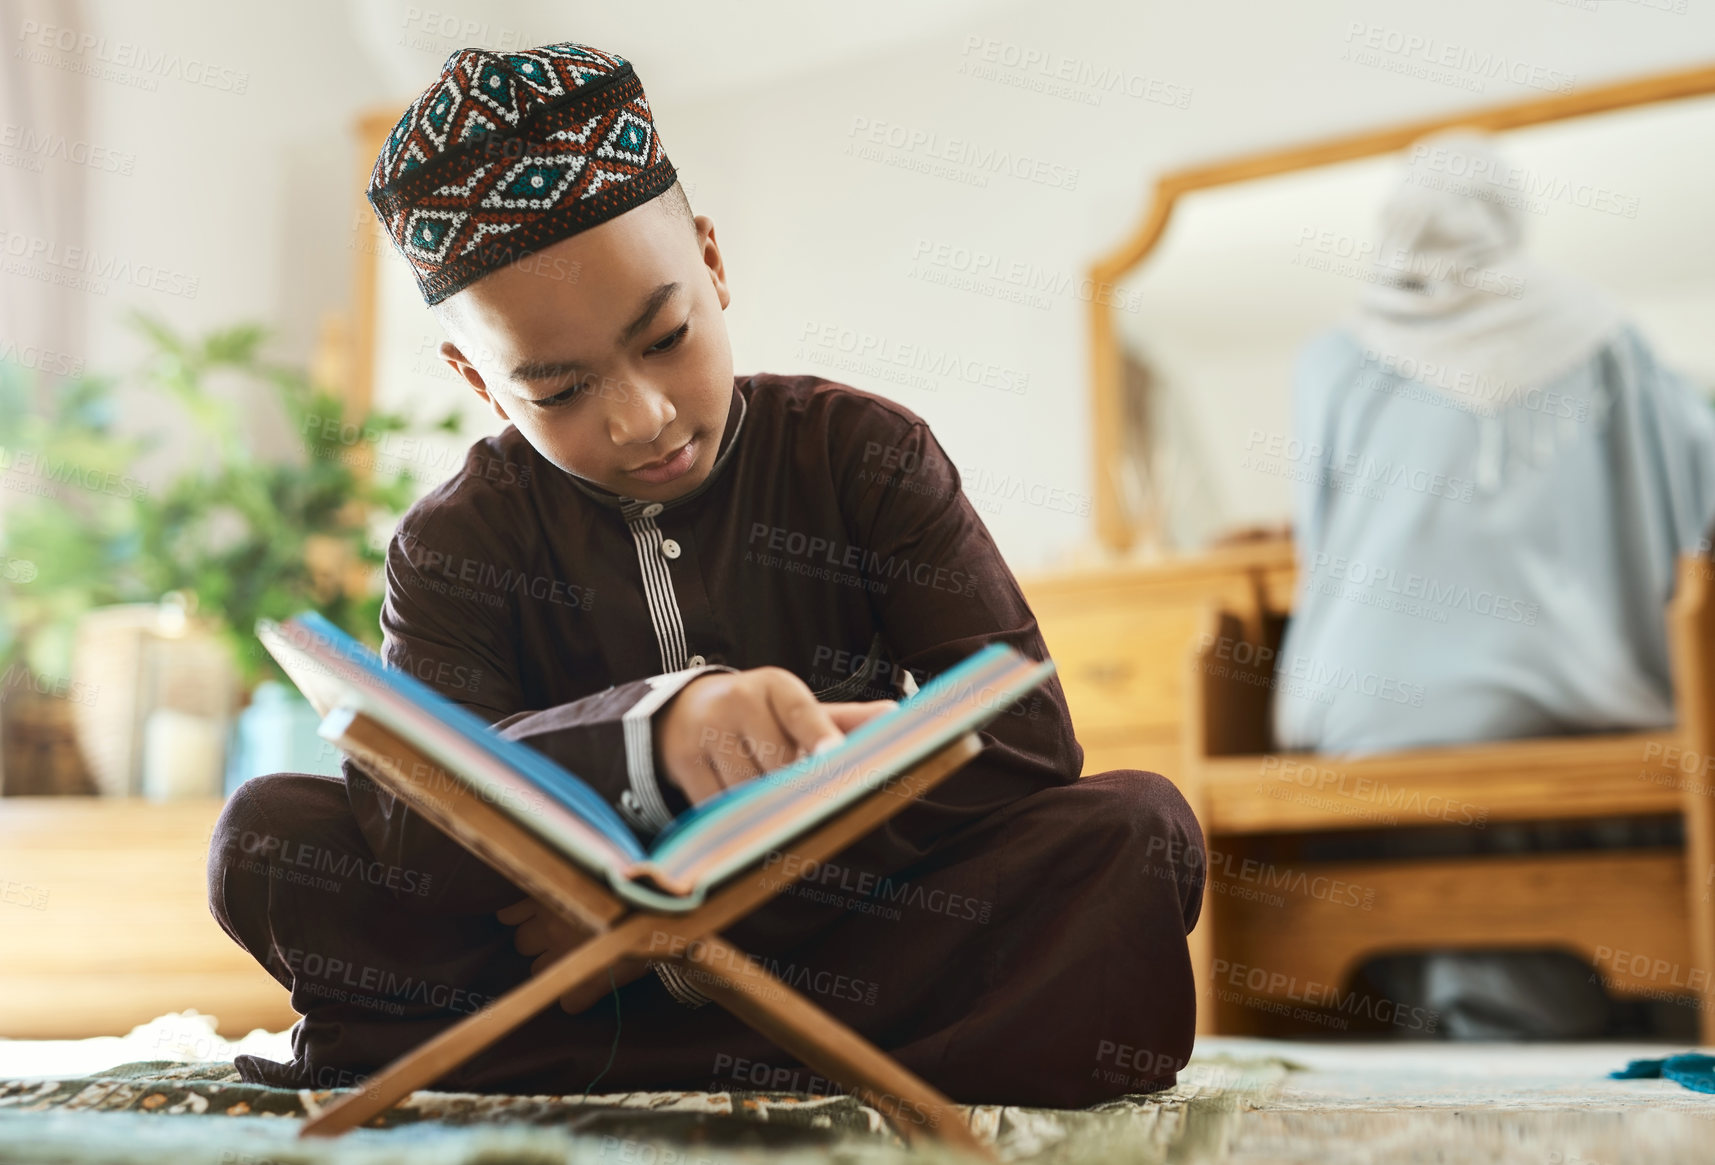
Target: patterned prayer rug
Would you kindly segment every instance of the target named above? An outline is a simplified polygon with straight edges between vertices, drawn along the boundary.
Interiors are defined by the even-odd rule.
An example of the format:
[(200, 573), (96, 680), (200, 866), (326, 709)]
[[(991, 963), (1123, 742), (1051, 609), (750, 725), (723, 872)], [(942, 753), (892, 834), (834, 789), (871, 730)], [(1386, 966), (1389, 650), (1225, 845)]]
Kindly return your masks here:
[[(79, 1079), (0, 1080), (0, 1161), (87, 1163), (118, 1161), (187, 1165), (308, 1165), (393, 1162), (497, 1165), (501, 1162), (601, 1161), (615, 1165), (715, 1165), (839, 1160), (857, 1163), (954, 1162), (959, 1156), (934, 1144), (905, 1145), (876, 1111), (848, 1096), (820, 1097), (774, 1092), (658, 1092), (581, 1096), (523, 1096), (420, 1092), (342, 1139), (298, 1141), (297, 1126), (340, 1092), (278, 1089), (242, 1083), (231, 1063), (189, 1064), (159, 1061), (129, 1064)], [(1278, 1059), (1231, 1060), (1216, 1058), (1194, 1060), (1174, 1089), (1074, 1111), (979, 1105), (963, 1109), (972, 1127), (1004, 1160), (1059, 1165), (1117, 1162), (1157, 1165), (1230, 1142), (1235, 1115), (1276, 1092), (1289, 1067)]]

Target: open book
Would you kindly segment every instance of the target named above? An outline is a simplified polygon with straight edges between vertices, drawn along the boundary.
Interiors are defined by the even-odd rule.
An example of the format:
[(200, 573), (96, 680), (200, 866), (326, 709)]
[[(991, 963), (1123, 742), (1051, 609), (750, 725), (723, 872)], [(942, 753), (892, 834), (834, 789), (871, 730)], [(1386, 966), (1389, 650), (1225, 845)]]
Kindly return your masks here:
[(1006, 645), (992, 645), (932, 680), (900, 705), (847, 734), (843, 744), (732, 788), (683, 813), (646, 848), (597, 791), (540, 752), (502, 736), (475, 714), (399, 670), (387, 667), (375, 653), (311, 610), (283, 622), (259, 620), (256, 634), (324, 718), (319, 734), (338, 740), (356, 715), (369, 716), (445, 768), (446, 772), (591, 873), (603, 877), (620, 897), (646, 910), (684, 912), (701, 905), (707, 891), (965, 734), (989, 722), (1053, 673), (1053, 663), (1032, 661)]

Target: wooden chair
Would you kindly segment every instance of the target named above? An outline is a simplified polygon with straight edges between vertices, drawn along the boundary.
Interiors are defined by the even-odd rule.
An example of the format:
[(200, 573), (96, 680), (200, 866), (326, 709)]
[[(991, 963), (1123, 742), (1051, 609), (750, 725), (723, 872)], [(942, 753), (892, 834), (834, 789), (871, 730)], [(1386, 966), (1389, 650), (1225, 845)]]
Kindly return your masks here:
[[(1212, 860), (1202, 919), (1193, 936), (1201, 1032), (1254, 1032), (1263, 1014), (1342, 990), (1352, 970), (1377, 953), (1443, 948), (1558, 947), (1595, 963), (1606, 987), (1616, 995), (1698, 996), (1703, 1042), (1715, 1044), (1715, 1011), (1705, 999), (1715, 988), (1715, 910), (1709, 899), (1715, 863), (1715, 815), (1709, 796), (1715, 729), (1715, 597), (1710, 560), (1685, 556), (1668, 616), (1676, 687), (1677, 727), (1666, 731), (1521, 740), (1344, 759), (1271, 751), (1272, 665), (1286, 618), (1278, 611), (1245, 620), (1228, 609), (1213, 607), (1190, 655), (1183, 784), (1204, 827)], [(1686, 847), (1350, 862), (1258, 860), (1262, 838), (1278, 853), (1283, 836), (1341, 830), (1675, 814), (1684, 816)]]
[(304, 1124), (301, 1136), (334, 1136), (373, 1118), (416, 1089), (426, 1087), (569, 992), (605, 974), (609, 967), (628, 956), (664, 960), (686, 967), (699, 990), (830, 1080), (842, 1084), (890, 1118), (908, 1138), (927, 1133), (985, 1159), (993, 1159), (948, 1099), (854, 1032), (817, 1008), (727, 943), (718, 932), (750, 913), (797, 879), (779, 872), (813, 868), (872, 830), (951, 774), (981, 750), (976, 734), (967, 734), (797, 841), (780, 867), (735, 877), (690, 914), (658, 914), (635, 909), (447, 774), (441, 767), (379, 723), (361, 714), (334, 711), (323, 728), (359, 765), (455, 839), (574, 924), (592, 932), (585, 943), (501, 997), (394, 1062)]

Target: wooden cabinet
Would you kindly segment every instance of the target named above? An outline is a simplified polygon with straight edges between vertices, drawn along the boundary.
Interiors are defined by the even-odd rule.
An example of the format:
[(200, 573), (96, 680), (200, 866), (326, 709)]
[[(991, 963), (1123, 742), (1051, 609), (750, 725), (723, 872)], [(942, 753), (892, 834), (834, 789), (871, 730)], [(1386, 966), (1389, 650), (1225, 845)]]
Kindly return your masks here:
[(0, 992), (0, 1037), (58, 1039), (121, 1034), (162, 1014), (192, 1008), (218, 1017), (220, 1033), (235, 1038), (258, 1026), (278, 1031), (296, 1020), (285, 990), (221, 929), (208, 908), (206, 856), (212, 830), (223, 803), (216, 799), (157, 804), (132, 799), (67, 796), (0, 798)]
[(1157, 562), (1030, 577), (1021, 581), (1059, 671), (1079, 741), (1085, 749), (1085, 775), (1121, 767), (1156, 771), (1178, 782), (1180, 773), (1181, 727), (1185, 711), (1184, 675), (1187, 658), (1208, 608), (1215, 603), (1239, 611), (1288, 607), (1294, 578), (1290, 542), (1270, 540)]

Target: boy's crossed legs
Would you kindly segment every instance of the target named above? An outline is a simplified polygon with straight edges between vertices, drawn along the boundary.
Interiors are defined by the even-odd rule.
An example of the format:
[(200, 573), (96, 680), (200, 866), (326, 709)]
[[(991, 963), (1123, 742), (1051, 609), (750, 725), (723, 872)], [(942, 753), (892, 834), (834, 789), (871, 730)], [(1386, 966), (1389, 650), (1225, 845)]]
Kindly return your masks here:
[[(958, 1102), (1074, 1106), (1168, 1086), (1192, 1049), (1195, 997), (1185, 935), (1198, 917), (1204, 873), (1202, 835), (1181, 794), (1156, 774), (1116, 771), (1029, 795), (973, 824), (916, 865), (879, 880), (834, 858), (725, 933), (773, 974)], [(528, 978), (531, 960), (513, 949), (513, 932), (488, 911), (459, 912), (439, 906), (450, 872), (399, 870), (373, 860), (338, 778), (282, 773), (249, 781), (235, 793), (216, 828), (210, 851), (210, 907), (222, 926), (288, 988), (299, 1013), (291, 1064), (239, 1057), (245, 1079), (291, 1087), (349, 1087)], [(718, 1006), (685, 1007), (651, 974), (618, 988), (619, 1023), (610, 997), (575, 1015), (552, 1006), (435, 1084), (441, 1090), (565, 1093), (653, 1089), (830, 1091), (836, 1088)], [(767, 859), (786, 877), (786, 858)]]

